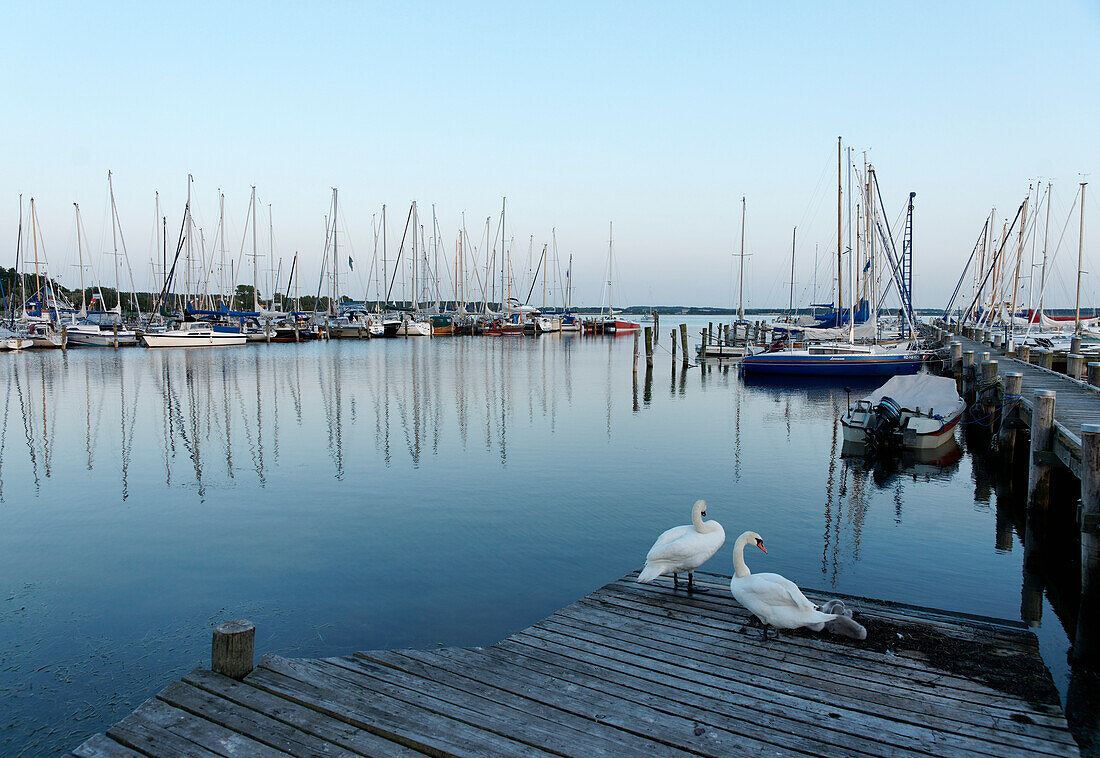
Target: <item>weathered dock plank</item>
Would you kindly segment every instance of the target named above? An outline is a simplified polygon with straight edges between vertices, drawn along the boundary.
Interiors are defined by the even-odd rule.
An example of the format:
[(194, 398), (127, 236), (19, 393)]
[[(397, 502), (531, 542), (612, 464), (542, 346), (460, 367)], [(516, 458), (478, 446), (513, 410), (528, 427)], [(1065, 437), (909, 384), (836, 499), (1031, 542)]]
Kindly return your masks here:
[(548, 756), (842, 756), (850, 758), (928, 756), (1078, 756), (1034, 635), (1020, 624), (857, 598), (845, 598), (869, 630), (866, 642), (798, 632), (765, 641), (755, 620), (728, 595), (728, 577), (700, 574), (695, 579), (707, 593), (688, 595), (660, 582), (640, 586), (635, 573), (611, 583), (500, 643), (482, 648), (358, 652), (351, 656), (312, 660), (267, 655), (241, 682), (200, 668), (170, 685), (105, 734), (94, 736), (73, 752), (81, 758), (152, 756)]

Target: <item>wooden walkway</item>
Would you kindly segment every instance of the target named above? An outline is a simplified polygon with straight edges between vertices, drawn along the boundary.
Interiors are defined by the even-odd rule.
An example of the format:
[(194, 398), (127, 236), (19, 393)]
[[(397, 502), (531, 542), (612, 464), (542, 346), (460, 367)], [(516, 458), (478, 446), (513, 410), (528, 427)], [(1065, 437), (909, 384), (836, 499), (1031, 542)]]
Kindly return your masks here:
[(1055, 410), (1055, 429), (1054, 452), (1059, 458), (1076, 476), (1081, 477), (1081, 447), (1080, 430), (1083, 423), (1100, 423), (1100, 389), (1057, 372), (1015, 358), (1011, 358), (984, 344), (960, 335), (949, 335), (949, 341), (960, 341), (964, 351), (974, 351), (976, 364), (978, 355), (989, 351), (991, 359), (998, 362), (999, 375), (1014, 372), (1023, 374), (1021, 397), (1021, 413), (1023, 420), (1029, 423), (1036, 392), (1043, 390), (1056, 391)]
[(363, 652), (329, 659), (288, 659), (270, 654), (241, 682), (198, 668), (163, 690), (114, 727), (84, 743), (72, 753), (83, 758), (118, 756), (495, 756), (950, 756), (1078, 756), (1050, 677), (1040, 659), (1036, 637), (1018, 624), (846, 597), (869, 634), (863, 642), (799, 632), (763, 642), (760, 629), (728, 593), (728, 577), (696, 575), (710, 592), (693, 596), (673, 591), (666, 580), (639, 586), (633, 573), (491, 647)]

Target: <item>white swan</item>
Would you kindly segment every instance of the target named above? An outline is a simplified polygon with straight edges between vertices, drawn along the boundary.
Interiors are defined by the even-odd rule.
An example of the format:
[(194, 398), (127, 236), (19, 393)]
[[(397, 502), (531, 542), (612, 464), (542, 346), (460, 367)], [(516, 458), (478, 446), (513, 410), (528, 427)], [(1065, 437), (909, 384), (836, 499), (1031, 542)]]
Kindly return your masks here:
[(648, 552), (645, 566), (636, 581), (647, 584), (662, 575), (673, 574), (674, 587), (678, 588), (678, 573), (688, 572), (688, 592), (706, 592), (703, 588), (693, 588), (693, 572), (717, 552), (724, 542), (725, 534), (723, 527), (716, 521), (702, 521), (707, 512), (705, 500), (697, 500), (692, 509), (692, 524), (674, 527), (661, 534)]
[(745, 563), (743, 553), (744, 547), (751, 542), (767, 554), (761, 535), (747, 530), (739, 537), (734, 546), (734, 560), (735, 574), (730, 583), (730, 590), (736, 600), (764, 623), (764, 638), (767, 639), (769, 625), (778, 629), (792, 629), (804, 627), (814, 631), (820, 631), (828, 625), (830, 630), (858, 639), (866, 639), (866, 629), (850, 619), (840, 603), (840, 613), (823, 613), (801, 592), (797, 585), (780, 575), (772, 573), (752, 574)]

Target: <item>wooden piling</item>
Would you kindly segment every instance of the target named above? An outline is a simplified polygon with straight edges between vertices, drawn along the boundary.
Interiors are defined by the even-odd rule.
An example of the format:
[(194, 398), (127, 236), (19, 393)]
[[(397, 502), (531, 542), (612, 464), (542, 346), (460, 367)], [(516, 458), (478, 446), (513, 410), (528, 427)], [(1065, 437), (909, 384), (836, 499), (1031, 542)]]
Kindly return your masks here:
[(1045, 508), (1049, 494), (1051, 464), (1056, 393), (1052, 390), (1043, 390), (1036, 393), (1034, 398), (1031, 429), (1031, 459), (1029, 463), (1028, 505)]
[(683, 323), (679, 325), (681, 346), (682, 350), (682, 362), (685, 367), (689, 364), (688, 342), (687, 335), (687, 325)]
[(113, 334), (113, 347), (117, 350), (119, 346), (118, 331), (119, 333), (119, 327), (116, 323), (112, 328)]
[(1100, 424), (1081, 424), (1081, 450), (1082, 454), (1081, 477), (1081, 592), (1075, 639), (1072, 651), (1074, 661), (1095, 669), (1100, 663)]
[(1040, 366), (1047, 369), (1053, 369), (1054, 350), (1042, 350), (1040, 357)]
[(1010, 372), (1005, 374), (1004, 381), (1004, 392), (999, 414), (999, 447), (1003, 460), (1009, 462), (1013, 460), (1016, 432), (1015, 424), (1008, 423), (1014, 414), (1019, 402), (1022, 389), (1023, 375), (1018, 372)]
[(647, 368), (652, 368), (653, 364), (653, 353), (654, 331), (654, 327), (645, 327), (644, 331), (645, 337), (645, 355)]
[(1071, 338), (1070, 354), (1079, 354), (1081, 349), (1081, 336), (1076, 335)]
[(677, 348), (676, 331), (677, 330), (673, 329), (670, 334), (670, 338), (672, 357), (673, 361), (675, 361)]
[(1074, 379), (1082, 380), (1082, 370), (1084, 363), (1083, 356), (1077, 353), (1070, 353), (1067, 357), (1067, 375)]
[(993, 417), (997, 405), (995, 387), (998, 376), (998, 361), (986, 359), (981, 364), (981, 389), (982, 415), (992, 425)]
[(1030, 346), (1026, 345), (1023, 345), (1018, 348), (1017, 357), (1021, 360), (1026, 363), (1030, 363)]
[(961, 370), (962, 364), (962, 343), (955, 341), (950, 344), (951, 366), (953, 371), (957, 371)]
[(637, 372), (639, 353), (639, 332), (634, 329), (633, 336), (633, 373), (636, 374)]
[(1095, 386), (1100, 386), (1100, 362), (1091, 362), (1087, 364), (1087, 380), (1090, 385)]
[(237, 680), (242, 679), (253, 670), (255, 628), (252, 622), (245, 620), (233, 620), (222, 623), (213, 630), (211, 670)]

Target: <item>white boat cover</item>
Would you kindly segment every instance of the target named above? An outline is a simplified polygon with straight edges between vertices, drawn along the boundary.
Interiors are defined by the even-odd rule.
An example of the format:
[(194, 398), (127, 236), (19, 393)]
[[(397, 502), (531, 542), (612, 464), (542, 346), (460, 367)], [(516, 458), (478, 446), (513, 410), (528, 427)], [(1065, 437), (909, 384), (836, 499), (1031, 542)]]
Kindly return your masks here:
[(918, 408), (923, 412), (928, 412), (930, 408), (938, 416), (948, 419), (965, 408), (965, 401), (958, 395), (955, 380), (949, 377), (941, 377), (923, 372), (919, 374), (895, 376), (865, 398), (875, 407), (883, 397), (889, 396), (904, 409), (914, 411)]

